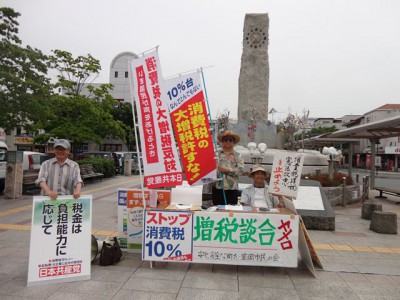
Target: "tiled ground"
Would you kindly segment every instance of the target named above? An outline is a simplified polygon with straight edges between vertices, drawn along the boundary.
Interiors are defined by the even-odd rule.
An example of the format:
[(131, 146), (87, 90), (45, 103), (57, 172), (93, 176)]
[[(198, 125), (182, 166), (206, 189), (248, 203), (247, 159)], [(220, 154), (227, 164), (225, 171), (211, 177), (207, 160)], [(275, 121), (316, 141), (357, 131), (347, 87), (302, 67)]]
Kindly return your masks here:
[[(324, 267), (316, 270), (316, 278), (311, 274), (300, 261), (298, 269), (180, 263), (156, 263), (154, 268), (150, 268), (150, 263), (141, 261), (140, 255), (135, 253), (124, 253), (122, 260), (115, 265), (106, 267), (99, 266), (97, 261), (92, 265), (91, 280), (31, 287), (26, 287), (28, 265), (30, 230), (30, 197), (18, 200), (6, 200), (0, 197), (0, 299), (136, 299), (230, 299), (400, 299), (400, 239), (398, 235), (382, 235), (369, 230), (369, 221), (361, 219), (361, 207), (356, 205), (344, 208), (335, 206), (336, 218), (336, 232), (316, 231), (308, 231)], [(115, 192), (115, 188), (135, 185), (138, 181), (127, 182), (123, 176), (112, 180), (86, 186), (85, 189), (95, 195), (93, 210), (93, 229), (98, 233), (108, 234), (114, 232), (117, 225)], [(381, 200), (385, 211), (400, 212), (400, 206), (386, 200)], [(374, 197), (374, 191), (370, 191), (370, 197)]]

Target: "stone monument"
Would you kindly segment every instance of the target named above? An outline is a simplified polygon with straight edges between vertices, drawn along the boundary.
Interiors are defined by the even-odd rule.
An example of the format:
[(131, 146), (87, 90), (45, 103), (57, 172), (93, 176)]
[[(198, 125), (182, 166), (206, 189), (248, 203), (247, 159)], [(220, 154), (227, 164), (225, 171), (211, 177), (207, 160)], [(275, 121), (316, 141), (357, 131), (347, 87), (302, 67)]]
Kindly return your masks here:
[(275, 125), (268, 122), (268, 110), (269, 76), (268, 45), (268, 35), (269, 21), (268, 14), (264, 13), (260, 14), (245, 14), (243, 33), (243, 49), (239, 79), (238, 119), (238, 123), (233, 130), (241, 137), (241, 145), (246, 146), (248, 142), (265, 143), (272, 148), (281, 148), (279, 143), (277, 143), (277, 130)]
[(268, 43), (268, 31), (269, 23), (268, 14), (246, 14), (245, 17), (243, 32), (243, 49), (241, 61), (241, 67), (239, 79), (238, 122), (246, 123), (251, 119), (253, 108), (258, 114), (258, 120), (266, 124), (268, 120), (268, 100), (269, 78)]

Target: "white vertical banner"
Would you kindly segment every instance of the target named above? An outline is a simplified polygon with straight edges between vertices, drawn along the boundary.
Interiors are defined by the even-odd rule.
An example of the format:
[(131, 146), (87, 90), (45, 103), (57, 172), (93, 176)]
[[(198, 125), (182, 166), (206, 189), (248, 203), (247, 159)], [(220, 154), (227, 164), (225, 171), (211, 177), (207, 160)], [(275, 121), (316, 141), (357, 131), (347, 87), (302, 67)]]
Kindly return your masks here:
[(154, 188), (181, 185), (183, 180), (181, 167), (171, 124), (170, 115), (168, 110), (161, 67), (158, 55), (158, 51), (154, 50), (145, 54), (131, 62), (131, 81), (138, 117), (141, 151), (143, 155), (144, 173), (144, 185), (149, 188)]
[(83, 280), (89, 280), (91, 271), (91, 238), (92, 224), (91, 220), (92, 212), (92, 195), (82, 195), (79, 199), (75, 199), (71, 196), (60, 196), (55, 200), (50, 200), (50, 198), (41, 196), (33, 198), (32, 213), (32, 221), (30, 247), (28, 277), (27, 286), (41, 285), (50, 283), (69, 282)]
[(289, 197), (296, 197), (298, 192), (299, 187), (301, 178), (303, 164), (304, 160), (304, 156), (301, 154), (293, 152), (285, 152), (281, 153), (275, 153), (273, 163), (269, 186), (270, 186), (270, 193), (277, 195), (281, 195)]

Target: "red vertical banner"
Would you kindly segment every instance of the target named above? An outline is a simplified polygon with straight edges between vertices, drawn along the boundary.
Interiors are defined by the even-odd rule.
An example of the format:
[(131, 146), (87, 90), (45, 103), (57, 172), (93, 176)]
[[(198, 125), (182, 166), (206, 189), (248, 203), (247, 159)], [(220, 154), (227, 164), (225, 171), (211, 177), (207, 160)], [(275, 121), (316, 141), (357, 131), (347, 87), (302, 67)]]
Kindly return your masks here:
[(165, 85), (171, 119), (181, 158), (187, 181), (191, 185), (195, 185), (204, 184), (216, 180), (217, 176), (216, 171), (217, 167), (214, 147), (206, 105), (206, 101), (204, 95), (199, 72), (183, 75), (165, 80)]
[(134, 96), (138, 116), (141, 151), (143, 155), (144, 173), (144, 185), (149, 188), (154, 188), (181, 185), (183, 180), (181, 167), (172, 130), (170, 117), (167, 106), (166, 95), (164, 92), (163, 79), (157, 49), (144, 55), (132, 61), (131, 66), (131, 85)]
[(371, 157), (368, 153), (366, 156), (366, 167), (367, 169), (370, 168), (371, 164)]

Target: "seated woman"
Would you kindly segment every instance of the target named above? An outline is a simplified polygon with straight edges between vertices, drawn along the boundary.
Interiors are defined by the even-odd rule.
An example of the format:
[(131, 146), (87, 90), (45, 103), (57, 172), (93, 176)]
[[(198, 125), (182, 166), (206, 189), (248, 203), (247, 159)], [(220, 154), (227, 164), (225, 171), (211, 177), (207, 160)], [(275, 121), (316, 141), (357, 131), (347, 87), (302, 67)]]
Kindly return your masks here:
[(251, 205), (257, 207), (270, 208), (279, 207), (283, 207), (283, 206), (276, 196), (270, 196), (268, 190), (268, 186), (266, 183), (266, 176), (267, 174), (263, 166), (259, 165), (254, 165), (249, 177), (253, 178), (253, 184), (242, 191), (240, 202), (244, 205)]

